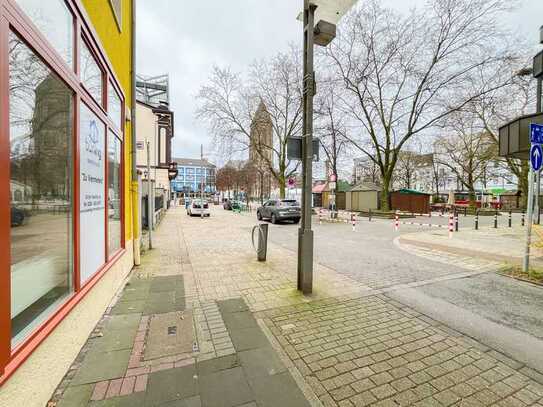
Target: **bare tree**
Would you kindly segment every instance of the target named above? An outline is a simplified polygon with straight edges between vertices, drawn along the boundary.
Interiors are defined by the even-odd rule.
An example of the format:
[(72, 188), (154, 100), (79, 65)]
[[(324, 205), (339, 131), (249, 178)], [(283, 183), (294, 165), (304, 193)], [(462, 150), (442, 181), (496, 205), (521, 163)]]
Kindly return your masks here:
[[(287, 156), (286, 147), (288, 137), (301, 135), (302, 127), (302, 82), (300, 53), (293, 48), (289, 53), (280, 53), (267, 60), (257, 61), (252, 64), (247, 75), (233, 72), (228, 68), (214, 67), (208, 83), (200, 89), (198, 96), (199, 106), (196, 113), (197, 117), (207, 122), (215, 138), (215, 144), (218, 148), (228, 152), (249, 150), (252, 144), (271, 175), (278, 182), (281, 197), (285, 196), (286, 180), (296, 172), (298, 163), (291, 163)], [(263, 131), (264, 126), (252, 126), (256, 111), (262, 102), (271, 118), (272, 138), (271, 142), (262, 134), (255, 134)], [(253, 137), (251, 137), (251, 128), (253, 128)]]
[(346, 154), (350, 144), (346, 134), (348, 119), (345, 112), (339, 108), (339, 93), (342, 89), (338, 89), (337, 84), (329, 80), (325, 80), (319, 88), (319, 92), (315, 102), (315, 114), (314, 135), (320, 139), (320, 145), (325, 156), (325, 160), (328, 162), (331, 173), (338, 179), (339, 167)]
[(475, 193), (475, 185), (479, 182), (483, 182), (487, 171), (487, 166), (496, 158), (497, 152), (496, 146), (489, 134), (484, 132), (478, 132), (478, 123), (475, 117), (468, 121), (465, 116), (459, 113), (463, 120), (458, 120), (453, 117), (450, 118), (451, 126), (449, 126), (447, 135), (441, 137), (435, 142), (434, 146), (436, 153), (436, 158), (441, 165), (450, 169), (456, 176), (458, 180), (469, 192), (469, 196), (470, 206), (474, 206), (476, 198)]
[(347, 17), (336, 39), (326, 50), (327, 61), (331, 62), (336, 76), (342, 80), (347, 91), (343, 99), (344, 107), (351, 113), (356, 131), (350, 139), (354, 146), (377, 164), (381, 173), (382, 185), (382, 208), (389, 208), (387, 199), (393, 173), (400, 152), (411, 138), (430, 129), (449, 115), (463, 108), (472, 101), (502, 85), (479, 87), (473, 77), (481, 67), (494, 64), (506, 57), (497, 47), (502, 34), (498, 24), (488, 23), (499, 20), (500, 14), (509, 9), (511, 3), (506, 0), (431, 0), (425, 8), (402, 15), (380, 6), (378, 0), (371, 0), (364, 3)]

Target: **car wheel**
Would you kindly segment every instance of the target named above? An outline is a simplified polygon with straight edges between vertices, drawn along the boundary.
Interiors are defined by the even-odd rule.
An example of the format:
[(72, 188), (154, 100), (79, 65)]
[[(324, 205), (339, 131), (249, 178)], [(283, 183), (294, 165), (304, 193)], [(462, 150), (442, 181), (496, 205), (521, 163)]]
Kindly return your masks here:
[(277, 222), (276, 215), (274, 214), (272, 214), (271, 220), (272, 224), (276, 224)]
[(293, 222), (295, 224), (299, 224), (300, 220), (300, 218), (296, 218), (298, 219), (294, 219)]
[(262, 216), (260, 212), (261, 211), (257, 211), (257, 220), (261, 221), (262, 220)]

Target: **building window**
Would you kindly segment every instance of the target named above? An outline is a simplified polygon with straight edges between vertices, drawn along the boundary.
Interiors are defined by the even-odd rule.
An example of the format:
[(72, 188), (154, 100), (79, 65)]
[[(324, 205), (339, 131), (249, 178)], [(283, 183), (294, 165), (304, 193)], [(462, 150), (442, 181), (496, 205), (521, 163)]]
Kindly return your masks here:
[(121, 141), (110, 130), (108, 138), (108, 235), (109, 245), (108, 250), (110, 259), (121, 247)]
[(105, 230), (105, 187), (104, 183), (105, 173), (104, 157), (105, 153), (105, 126), (89, 108), (82, 103), (80, 107), (80, 267), (81, 285), (98, 271), (105, 261), (105, 246), (104, 242)]
[(103, 73), (84, 40), (80, 40), (81, 48), (80, 57), (81, 75), (81, 81), (87, 90), (99, 105), (103, 104), (102, 98), (103, 86)]
[(117, 93), (117, 92), (111, 83), (109, 83), (108, 90), (108, 114), (111, 119), (118, 130), (122, 130), (122, 105), (121, 100)]
[(16, 345), (58, 308), (59, 304), (72, 290), (72, 167), (72, 147), (73, 93), (15, 34), (9, 34), (9, 78), (10, 156), (11, 194), (18, 200), (11, 202), (11, 329), (12, 346)]
[(63, 0), (17, 0), (17, 3), (32, 21), (36, 27), (40, 30), (55, 49), (69, 66), (73, 67), (73, 17)]

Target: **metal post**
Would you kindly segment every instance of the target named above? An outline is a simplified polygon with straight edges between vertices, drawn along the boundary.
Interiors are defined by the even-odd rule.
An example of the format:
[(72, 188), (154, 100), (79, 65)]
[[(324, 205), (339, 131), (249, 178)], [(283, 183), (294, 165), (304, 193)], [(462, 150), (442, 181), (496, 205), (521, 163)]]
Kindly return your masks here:
[(497, 228), (498, 226), (498, 214), (497, 210), (495, 210), (494, 219), (494, 228)]
[(298, 249), (298, 289), (305, 294), (309, 294), (312, 292), (313, 269), (313, 232), (311, 229), (311, 223), (312, 163), (313, 159), (312, 144), (313, 122), (313, 98), (315, 93), (314, 78), (313, 56), (314, 50), (314, 17), (316, 6), (310, 3), (309, 0), (304, 0), (304, 62), (303, 93), (303, 123), (304, 127), (303, 136), (302, 161), (303, 184), (302, 205), (302, 219), (301, 226), (299, 230)]
[(523, 262), (523, 272), (528, 273), (529, 269), (529, 260), (531, 240), (531, 234), (533, 213), (533, 209), (534, 175), (531, 165), (528, 176), (528, 191), (527, 214), (527, 220), (526, 235), (525, 248)]
[(475, 230), (478, 230), (479, 220), (479, 211), (480, 210), (476, 209), (475, 220)]
[(368, 218), (369, 222), (371, 222), (372, 216), (371, 208), (370, 207), (368, 214)]
[[(541, 182), (540, 175), (541, 171), (539, 170), (536, 174), (536, 191), (535, 195), (536, 197), (534, 205), (534, 211), (536, 214), (536, 222), (539, 226), (540, 222), (540, 209), (539, 205), (540, 189)], [(543, 78), (537, 78), (537, 84), (536, 107), (536, 112), (539, 113), (543, 112), (542, 107), (542, 98), (543, 82)]]
[(525, 212), (523, 211), (521, 215), (521, 226), (525, 226)]
[(458, 213), (455, 209), (454, 219), (455, 223), (455, 232), (458, 232), (459, 224)]
[(510, 209), (508, 216), (508, 227), (511, 228), (512, 226), (512, 212)]
[(146, 144), (147, 154), (147, 193), (148, 197), (147, 204), (147, 213), (148, 235), (148, 239), (149, 243), (148, 244), (149, 250), (153, 248), (152, 245), (153, 216), (152, 212), (152, 208), (151, 199), (152, 199), (151, 192), (151, 175), (150, 168), (151, 170), (150, 161), (150, 143), (148, 140)]
[(205, 218), (204, 217), (204, 179), (205, 175), (204, 174), (205, 170), (203, 162), (203, 144), (201, 144), (201, 194), (201, 200), (200, 204), (201, 212), (201, 219)]

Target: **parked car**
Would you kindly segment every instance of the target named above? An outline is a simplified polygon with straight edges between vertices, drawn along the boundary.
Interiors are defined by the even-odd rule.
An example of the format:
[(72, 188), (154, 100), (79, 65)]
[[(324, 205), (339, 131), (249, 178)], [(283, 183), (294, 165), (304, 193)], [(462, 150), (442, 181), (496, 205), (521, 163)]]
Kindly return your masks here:
[(240, 210), (242, 206), (244, 206), (246, 205), (242, 202), (234, 200), (226, 200), (223, 204), (223, 208), (226, 210)]
[(11, 218), (11, 226), (20, 226), (24, 223), (25, 215), (24, 211), (16, 207), (12, 206), (11, 207), (11, 212), (10, 210)]
[(228, 199), (225, 199), (223, 202), (223, 208), (226, 210), (232, 210), (232, 201)]
[(187, 209), (187, 215), (191, 216), (196, 215), (201, 216), (203, 213), (203, 216), (209, 217), (210, 215), (210, 211), (208, 202), (197, 199), (193, 200), (192, 201)]
[(274, 224), (283, 221), (288, 220), (294, 223), (299, 223), (301, 216), (301, 209), (300, 205), (296, 200), (284, 199), (277, 200), (270, 200), (264, 203), (265, 204), (257, 209), (257, 220), (269, 219)]

